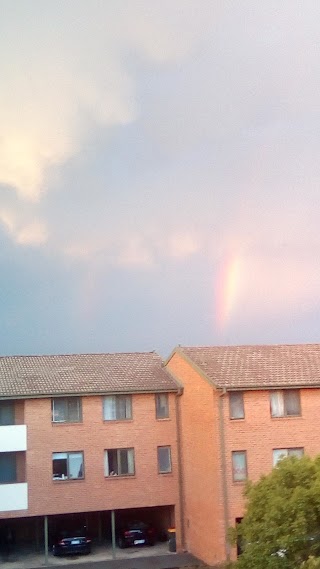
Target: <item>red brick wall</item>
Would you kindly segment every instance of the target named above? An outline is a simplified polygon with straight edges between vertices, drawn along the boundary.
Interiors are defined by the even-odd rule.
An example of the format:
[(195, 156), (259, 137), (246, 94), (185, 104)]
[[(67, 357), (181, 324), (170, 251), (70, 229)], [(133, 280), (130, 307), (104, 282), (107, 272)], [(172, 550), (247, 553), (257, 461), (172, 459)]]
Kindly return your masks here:
[[(178, 467), (176, 437), (175, 394), (170, 394), (170, 419), (155, 420), (155, 399), (153, 394), (133, 395), (133, 421), (103, 421), (101, 396), (82, 397), (83, 422), (78, 424), (51, 424), (51, 399), (25, 400), (24, 416), (27, 427), (28, 448), (26, 459), (26, 475), (29, 493), (29, 508), (27, 512), (0, 513), (1, 518), (88, 511), (155, 506), (160, 505), (178, 505)], [(70, 481), (52, 481), (52, 452), (65, 452), (67, 451), (84, 451), (85, 479)], [(135, 447), (135, 476), (125, 478), (119, 477), (104, 478), (104, 449)], [(158, 474), (157, 449), (161, 445), (171, 445), (172, 455), (172, 474)]]
[(255, 482), (261, 475), (271, 471), (273, 462), (273, 449), (279, 448), (304, 447), (305, 454), (314, 456), (320, 453), (320, 440), (318, 436), (318, 427), (320, 427), (319, 405), (320, 401), (320, 390), (312, 389), (305, 389), (300, 392), (301, 400), (301, 417), (279, 418), (270, 418), (269, 391), (253, 391), (244, 393), (245, 419), (241, 420), (229, 420), (228, 396), (224, 397), (225, 430), (226, 436), (226, 450), (229, 503), (229, 519), (230, 525), (234, 525), (236, 517), (242, 517), (244, 512), (243, 483), (232, 482), (232, 475), (231, 452), (235, 450), (247, 450), (247, 457), (248, 477)]
[(211, 564), (215, 564), (225, 558), (223, 524), (223, 507), (221, 485), (221, 475), (218, 418), (218, 396), (210, 384), (205, 381), (177, 352), (168, 363), (167, 368), (184, 386), (183, 394), (180, 399), (183, 485), (184, 500), (183, 505), (186, 548), (199, 558)]

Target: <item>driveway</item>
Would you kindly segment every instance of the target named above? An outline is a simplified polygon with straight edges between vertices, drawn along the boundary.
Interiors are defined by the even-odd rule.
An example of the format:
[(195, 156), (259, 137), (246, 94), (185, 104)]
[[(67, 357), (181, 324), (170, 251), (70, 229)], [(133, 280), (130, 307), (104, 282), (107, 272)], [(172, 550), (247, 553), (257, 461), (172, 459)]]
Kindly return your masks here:
[[(47, 568), (58, 569), (64, 567), (70, 567), (70, 569), (161, 569), (174, 569), (191, 565), (200, 564), (194, 557), (186, 553), (168, 553), (168, 542), (156, 544), (154, 547), (135, 547), (122, 550), (117, 548), (116, 551), (116, 560), (112, 559), (112, 547), (104, 545), (95, 545), (90, 555), (59, 557), (55, 557), (50, 553)], [(20, 549), (11, 553), (9, 557), (0, 561), (1, 569), (37, 569), (45, 567), (44, 552), (36, 553), (27, 549)]]

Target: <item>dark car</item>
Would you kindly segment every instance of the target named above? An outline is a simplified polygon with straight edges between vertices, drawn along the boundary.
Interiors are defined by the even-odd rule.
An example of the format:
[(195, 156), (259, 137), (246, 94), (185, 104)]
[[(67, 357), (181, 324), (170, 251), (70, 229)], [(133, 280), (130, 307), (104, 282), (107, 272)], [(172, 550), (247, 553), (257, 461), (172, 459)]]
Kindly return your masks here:
[(153, 546), (155, 543), (156, 533), (155, 528), (151, 525), (144, 522), (138, 521), (132, 521), (124, 525), (119, 532), (118, 537), (118, 544), (120, 548), (131, 547), (129, 546), (146, 545)]
[(88, 538), (85, 531), (81, 530), (71, 531), (64, 530), (59, 532), (55, 540), (52, 551), (54, 556), (78, 554), (82, 553), (85, 554), (89, 554), (91, 551), (91, 539)]

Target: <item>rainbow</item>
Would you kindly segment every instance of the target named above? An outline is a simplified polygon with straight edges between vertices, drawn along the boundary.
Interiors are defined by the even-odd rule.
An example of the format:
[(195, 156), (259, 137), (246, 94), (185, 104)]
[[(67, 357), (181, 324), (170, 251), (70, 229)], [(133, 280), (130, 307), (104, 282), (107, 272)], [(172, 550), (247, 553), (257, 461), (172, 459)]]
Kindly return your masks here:
[(221, 332), (225, 331), (230, 321), (232, 310), (234, 309), (237, 297), (237, 293), (239, 288), (241, 261), (241, 255), (233, 253), (225, 257), (220, 266), (218, 273), (215, 304), (216, 324), (219, 331)]

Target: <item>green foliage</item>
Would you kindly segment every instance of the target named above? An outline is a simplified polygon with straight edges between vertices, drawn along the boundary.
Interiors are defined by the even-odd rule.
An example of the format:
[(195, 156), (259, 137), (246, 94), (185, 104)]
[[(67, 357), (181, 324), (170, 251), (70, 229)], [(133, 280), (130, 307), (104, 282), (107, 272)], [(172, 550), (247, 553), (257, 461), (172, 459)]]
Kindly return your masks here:
[(313, 561), (307, 561), (310, 556), (320, 555), (320, 456), (313, 460), (307, 457), (300, 458), (291, 457), (282, 460), (270, 474), (261, 478), (259, 482), (247, 485), (245, 492), (247, 503), (246, 515), (233, 536), (233, 541), (237, 540), (242, 544), (243, 552), (237, 563), (237, 569), (298, 569), (304, 561), (303, 569), (320, 568), (320, 565), (312, 565)]

